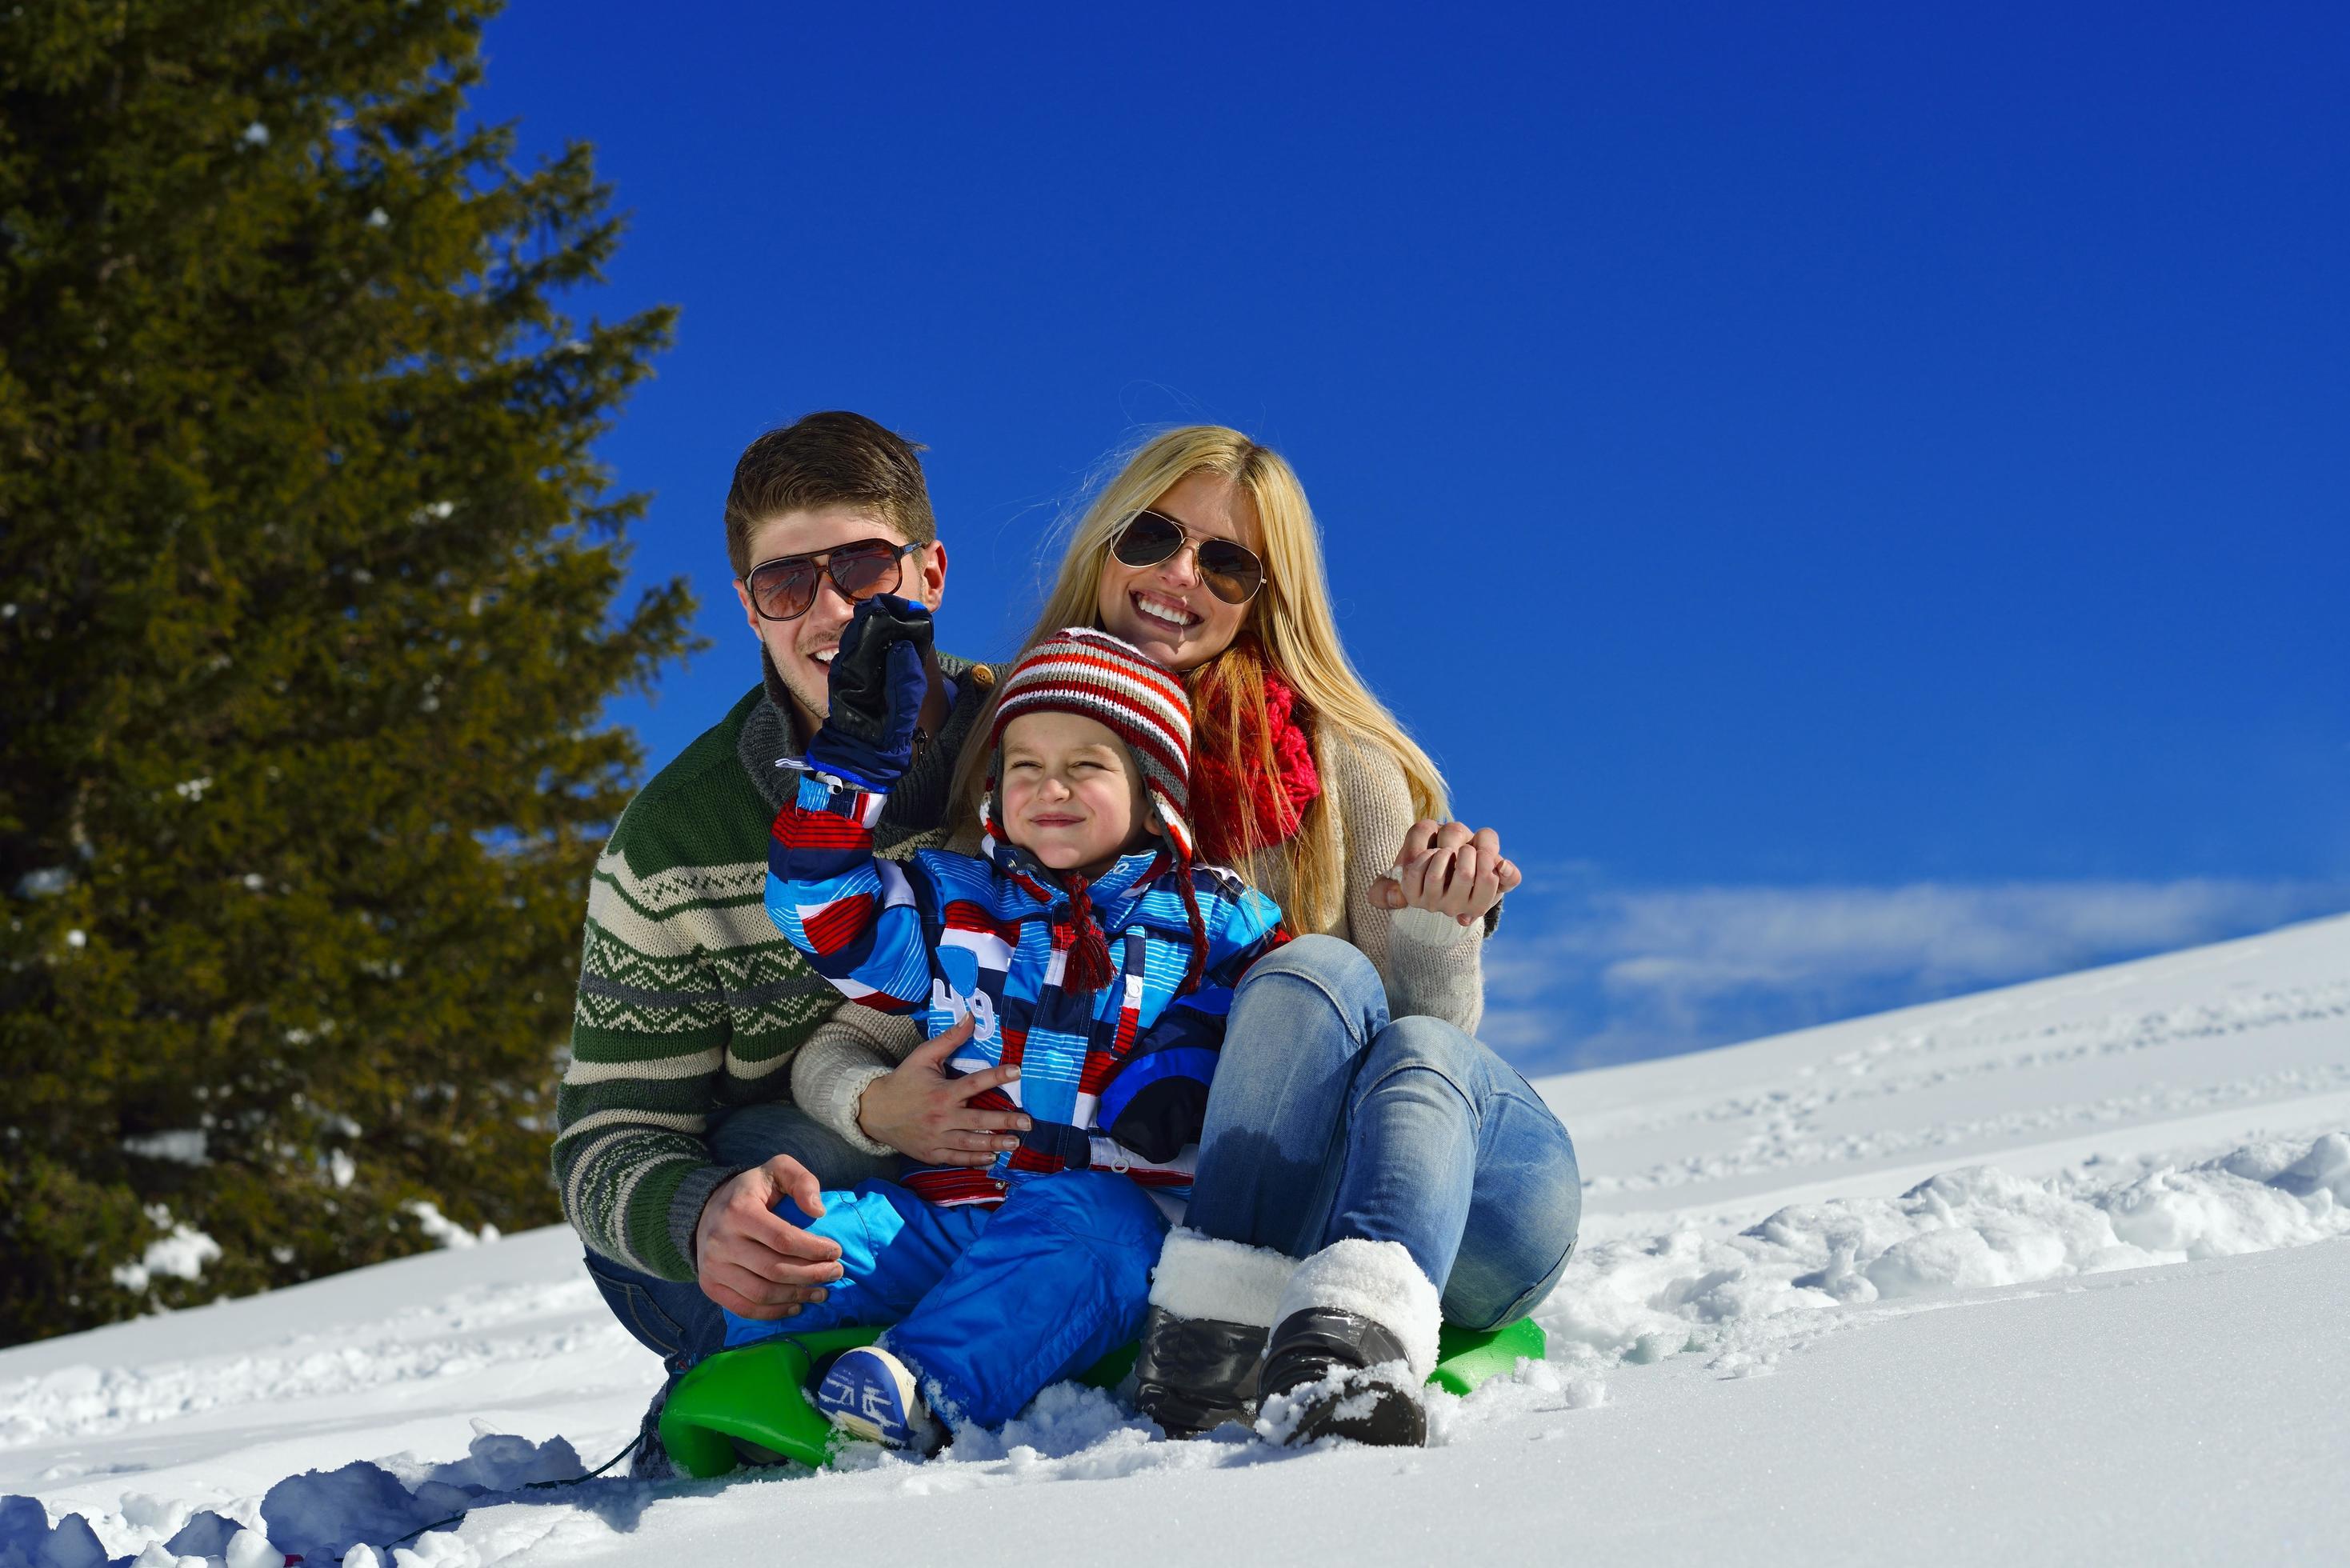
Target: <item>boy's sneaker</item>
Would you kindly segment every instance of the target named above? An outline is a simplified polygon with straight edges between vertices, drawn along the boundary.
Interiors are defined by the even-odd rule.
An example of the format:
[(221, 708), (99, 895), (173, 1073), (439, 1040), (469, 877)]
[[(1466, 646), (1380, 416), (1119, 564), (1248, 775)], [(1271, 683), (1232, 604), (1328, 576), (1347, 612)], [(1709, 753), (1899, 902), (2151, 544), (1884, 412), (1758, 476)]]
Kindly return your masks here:
[(836, 1427), (853, 1437), (895, 1448), (926, 1449), (933, 1443), (936, 1428), (920, 1397), (914, 1376), (907, 1366), (890, 1353), (875, 1345), (846, 1350), (836, 1358), (818, 1386), (813, 1403)]

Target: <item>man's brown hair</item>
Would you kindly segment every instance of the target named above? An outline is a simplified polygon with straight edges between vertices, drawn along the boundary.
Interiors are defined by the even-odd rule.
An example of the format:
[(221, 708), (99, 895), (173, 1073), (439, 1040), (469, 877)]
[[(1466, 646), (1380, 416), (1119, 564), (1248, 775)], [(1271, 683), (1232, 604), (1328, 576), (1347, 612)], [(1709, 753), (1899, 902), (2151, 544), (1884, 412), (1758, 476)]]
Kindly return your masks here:
[(759, 524), (791, 512), (843, 504), (868, 508), (908, 543), (928, 545), (936, 539), (936, 526), (918, 453), (926, 449), (858, 413), (836, 410), (808, 414), (789, 426), (769, 431), (754, 441), (739, 459), (725, 504), (727, 546), (733, 575), (741, 578), (756, 564), (750, 558), (751, 535)]

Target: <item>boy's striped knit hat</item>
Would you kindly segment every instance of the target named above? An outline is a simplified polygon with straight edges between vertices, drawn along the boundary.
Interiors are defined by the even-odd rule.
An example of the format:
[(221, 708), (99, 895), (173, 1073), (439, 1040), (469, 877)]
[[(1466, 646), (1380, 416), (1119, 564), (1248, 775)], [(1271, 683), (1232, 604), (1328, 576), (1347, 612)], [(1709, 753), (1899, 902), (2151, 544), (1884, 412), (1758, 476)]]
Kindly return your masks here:
[(1191, 705), (1180, 678), (1122, 639), (1096, 628), (1068, 628), (1052, 635), (1024, 656), (1000, 685), (998, 703), (988, 740), (991, 757), (996, 754), (1008, 722), (1024, 713), (1058, 711), (1094, 719), (1112, 730), (1133, 753), (1143, 772), (1145, 786), (1178, 859), (1188, 864), (1195, 853), (1189, 815), (1191, 734)]
[[(1192, 936), (1191, 958), (1178, 996), (1198, 989), (1206, 956), (1205, 929), (1190, 873), (1195, 845), (1189, 820), (1191, 729), (1190, 702), (1180, 678), (1118, 637), (1087, 628), (1066, 628), (1052, 635), (1024, 656), (1002, 682), (987, 743), (991, 759), (986, 827), (993, 834), (993, 798), (1001, 767), (1001, 742), (1007, 724), (1025, 712), (1061, 711), (1091, 718), (1109, 728), (1132, 753), (1143, 774), (1143, 786), (1164, 831)], [(1064, 983), (1074, 992), (1089, 992), (1105, 987), (1116, 973), (1082, 878), (1067, 877), (1075, 931), (1064, 971)]]

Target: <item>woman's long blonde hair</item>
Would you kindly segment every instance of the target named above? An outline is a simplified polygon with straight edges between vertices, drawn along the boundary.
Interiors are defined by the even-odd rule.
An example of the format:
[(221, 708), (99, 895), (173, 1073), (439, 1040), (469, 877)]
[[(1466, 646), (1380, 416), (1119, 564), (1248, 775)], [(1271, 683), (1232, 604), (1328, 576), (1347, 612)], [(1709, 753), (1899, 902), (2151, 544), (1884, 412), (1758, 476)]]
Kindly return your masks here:
[[(1237, 776), (1274, 772), (1270, 738), (1258, 725), (1259, 755), (1243, 757), (1237, 714), (1263, 703), (1263, 667), (1268, 664), (1288, 682), (1314, 719), (1325, 793), (1308, 807), (1295, 834), (1278, 847), (1290, 873), (1285, 911), (1293, 930), (1319, 931), (1336, 926), (1343, 910), (1344, 870), (1332, 794), (1333, 731), (1390, 753), (1404, 774), (1417, 815), (1441, 820), (1446, 815), (1444, 783), (1431, 761), (1364, 682), (1347, 657), (1335, 623), (1318, 531), (1300, 481), (1280, 455), (1230, 428), (1201, 425), (1170, 429), (1145, 441), (1093, 494), (1068, 538), (1056, 578), (1022, 651), (1065, 626), (1097, 626), (1099, 583), (1112, 540), (1127, 523), (1191, 473), (1205, 472), (1222, 476), (1245, 492), (1255, 504), (1267, 576), (1231, 648), (1185, 677), (1194, 702), (1195, 747), (1219, 748)], [(983, 743), (965, 747), (953, 798), (975, 801), (989, 763)], [(1357, 852), (1386, 853), (1386, 846), (1356, 846)]]

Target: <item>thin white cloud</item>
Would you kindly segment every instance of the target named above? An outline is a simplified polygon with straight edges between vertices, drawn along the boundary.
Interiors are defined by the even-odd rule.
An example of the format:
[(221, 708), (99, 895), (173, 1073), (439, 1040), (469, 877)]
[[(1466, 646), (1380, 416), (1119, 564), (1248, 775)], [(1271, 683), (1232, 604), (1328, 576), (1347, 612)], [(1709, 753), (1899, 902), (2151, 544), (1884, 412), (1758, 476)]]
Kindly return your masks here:
[(1899, 887), (1735, 887), (1564, 892), (1519, 896), (1487, 956), (1488, 1043), (1530, 1065), (1551, 1067), (1667, 1054), (2249, 933), (2350, 907), (2350, 887), (2306, 882), (2189, 879), (2166, 882), (1920, 883)]

